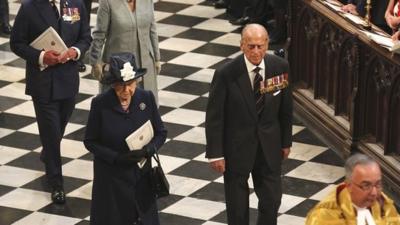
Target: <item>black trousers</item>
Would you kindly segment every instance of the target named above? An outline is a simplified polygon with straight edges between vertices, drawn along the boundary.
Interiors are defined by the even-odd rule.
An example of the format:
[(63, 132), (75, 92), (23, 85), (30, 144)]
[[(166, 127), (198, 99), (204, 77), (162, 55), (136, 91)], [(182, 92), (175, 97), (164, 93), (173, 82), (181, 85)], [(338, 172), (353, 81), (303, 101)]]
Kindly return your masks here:
[[(270, 169), (264, 157), (261, 149), (259, 149), (257, 153), (256, 161), (251, 173), (253, 179), (254, 189), (258, 199), (258, 212), (257, 225), (276, 225), (277, 223), (278, 209), (280, 208), (282, 193), (280, 168), (277, 172)], [(249, 225), (249, 192), (248, 181), (249, 175), (242, 174), (226, 171), (224, 175), (224, 181), (226, 204), (228, 220), (228, 225)]]
[(0, 24), (10, 25), (9, 24), (9, 7), (8, 0), (0, 0)]
[(75, 106), (75, 99), (71, 98), (60, 100), (50, 101), (37, 98), (33, 98), (34, 107), (39, 130), (42, 146), (41, 159), (45, 164), (46, 175), (50, 186), (54, 187), (63, 185), (61, 156), (60, 151), (60, 144), (65, 131), (66, 126)]

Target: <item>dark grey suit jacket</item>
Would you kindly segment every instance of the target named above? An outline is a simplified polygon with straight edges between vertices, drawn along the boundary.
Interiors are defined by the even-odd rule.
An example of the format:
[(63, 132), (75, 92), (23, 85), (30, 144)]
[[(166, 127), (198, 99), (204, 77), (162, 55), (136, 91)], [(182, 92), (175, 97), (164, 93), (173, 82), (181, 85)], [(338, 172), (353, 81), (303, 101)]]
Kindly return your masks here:
[[(290, 147), (292, 143), (292, 96), (290, 82), (288, 87), (283, 89), (278, 93), (266, 93), (264, 96), (264, 109), (260, 117), (257, 116), (254, 96), (245, 63), (244, 56), (240, 55), (235, 59), (216, 70), (211, 84), (208, 104), (206, 114), (206, 138), (207, 142), (206, 151), (206, 158), (213, 158), (224, 157), (226, 161), (226, 170), (241, 173), (248, 173), (252, 170), (257, 151), (260, 144), (264, 154), (265, 158), (270, 168), (274, 171), (279, 172), (280, 170), (282, 157), (282, 148)], [(289, 67), (287, 61), (274, 55), (267, 54), (264, 60), (266, 69), (265, 74), (266, 79), (289, 71)]]

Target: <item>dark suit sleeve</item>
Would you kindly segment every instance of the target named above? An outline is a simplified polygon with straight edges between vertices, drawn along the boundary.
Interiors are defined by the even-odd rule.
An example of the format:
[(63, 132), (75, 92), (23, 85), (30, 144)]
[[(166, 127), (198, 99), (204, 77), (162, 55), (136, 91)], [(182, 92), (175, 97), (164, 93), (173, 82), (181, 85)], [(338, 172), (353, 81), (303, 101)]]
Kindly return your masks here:
[(84, 57), (85, 53), (89, 48), (92, 40), (89, 23), (88, 19), (88, 15), (84, 5), (82, 1), (81, 7), (81, 11), (80, 9), (81, 14), (80, 19), (81, 17), (81, 24), (80, 28), (79, 37), (77, 40), (77, 42), (73, 44), (73, 46), (79, 48), (79, 49), (81, 52), (81, 58)]
[(17, 55), (27, 61), (31, 64), (39, 66), (38, 62), (39, 60), (40, 50), (35, 49), (29, 45), (30, 41), (29, 32), (28, 32), (30, 24), (29, 20), (30, 21), (27, 8), (23, 3), (20, 8), (15, 19), (12, 31), (10, 38), (10, 46), (12, 51)]
[[(291, 86), (290, 77), (289, 78), (289, 85), (285, 88), (283, 90), (281, 101), (279, 114), (279, 118), (281, 130), (281, 138), (282, 148), (287, 148), (292, 146), (292, 129), (293, 111), (293, 107), (292, 90)], [(289, 74), (289, 67), (287, 62), (285, 60), (285, 72), (286, 70)]]
[(84, 142), (85, 147), (96, 156), (111, 164), (113, 163), (118, 154), (117, 152), (103, 145), (99, 141), (100, 137), (101, 125), (101, 108), (96, 100), (98, 98), (94, 98), (92, 101), (87, 124)]
[(216, 158), (223, 157), (224, 147), (223, 141), (224, 137), (224, 120), (225, 112), (224, 114), (225, 101), (227, 90), (226, 84), (221, 72), (217, 69), (214, 74), (213, 79), (211, 83), (208, 102), (206, 112), (206, 117), (205, 128), (207, 145), (206, 146), (206, 158)]
[(165, 128), (160, 116), (156, 103), (155, 98), (152, 92), (148, 90), (147, 94), (148, 93), (150, 97), (150, 102), (152, 110), (151, 121), (153, 128), (154, 132), (154, 136), (150, 143), (155, 145), (158, 150), (164, 143), (166, 139), (167, 135), (167, 131)]

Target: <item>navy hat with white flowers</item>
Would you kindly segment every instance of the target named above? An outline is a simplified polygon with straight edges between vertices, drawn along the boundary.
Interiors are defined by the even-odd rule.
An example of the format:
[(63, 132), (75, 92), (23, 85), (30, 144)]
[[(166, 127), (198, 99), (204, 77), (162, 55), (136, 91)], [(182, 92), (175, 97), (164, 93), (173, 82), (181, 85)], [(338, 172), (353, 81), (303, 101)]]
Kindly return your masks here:
[(111, 55), (109, 63), (108, 68), (104, 68), (104, 76), (101, 83), (105, 84), (122, 83), (128, 82), (132, 80), (137, 79), (141, 77), (146, 74), (147, 70), (146, 68), (139, 68), (136, 66), (135, 57), (132, 53), (123, 52), (121, 53), (116, 53)]

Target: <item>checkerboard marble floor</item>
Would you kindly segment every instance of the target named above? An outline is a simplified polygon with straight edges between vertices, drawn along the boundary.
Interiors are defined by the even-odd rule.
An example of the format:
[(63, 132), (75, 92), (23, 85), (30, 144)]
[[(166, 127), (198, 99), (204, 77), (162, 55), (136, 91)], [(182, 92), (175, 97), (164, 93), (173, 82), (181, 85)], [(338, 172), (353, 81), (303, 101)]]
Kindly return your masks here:
[[(204, 132), (205, 110), (210, 82), (215, 68), (239, 54), (239, 27), (233, 26), (227, 21), (224, 10), (216, 10), (208, 0), (165, 0), (155, 3), (156, 17), (163, 65), (161, 74), (158, 78), (160, 110), (168, 131), (168, 141), (160, 151), (162, 162), (171, 186), (171, 196), (159, 200), (161, 225), (226, 225), (226, 217), (222, 177), (210, 169), (204, 156), (205, 146), (205, 136)], [(65, 190), (67, 194), (67, 203), (63, 206), (51, 204), (49, 193), (44, 184), (44, 169), (39, 159), (39, 152), (41, 148), (32, 102), (29, 96), (24, 95), (24, 61), (13, 54), (10, 50), (8, 37), (0, 36), (0, 225), (14, 224), (23, 225), (89, 224), (89, 214), (93, 173), (92, 168), (92, 157), (84, 147), (82, 142), (91, 99), (97, 94), (98, 84), (87, 72), (81, 74), (81, 83), (76, 108), (68, 125), (62, 147), (63, 172), (65, 176)], [(283, 163), (283, 187), (284, 193), (278, 219), (280, 225), (302, 225), (307, 211), (338, 183), (343, 180), (342, 160), (330, 149), (322, 143), (300, 122), (296, 121), (293, 128), (293, 145), (291, 157)], [(257, 199), (253, 190), (250, 195), (250, 204), (251, 224), (255, 224), (257, 212)], [(10, 1), (11, 23), (14, 18), (20, 5), (18, 2)], [(95, 26), (97, 3), (93, 3), (90, 25)]]

